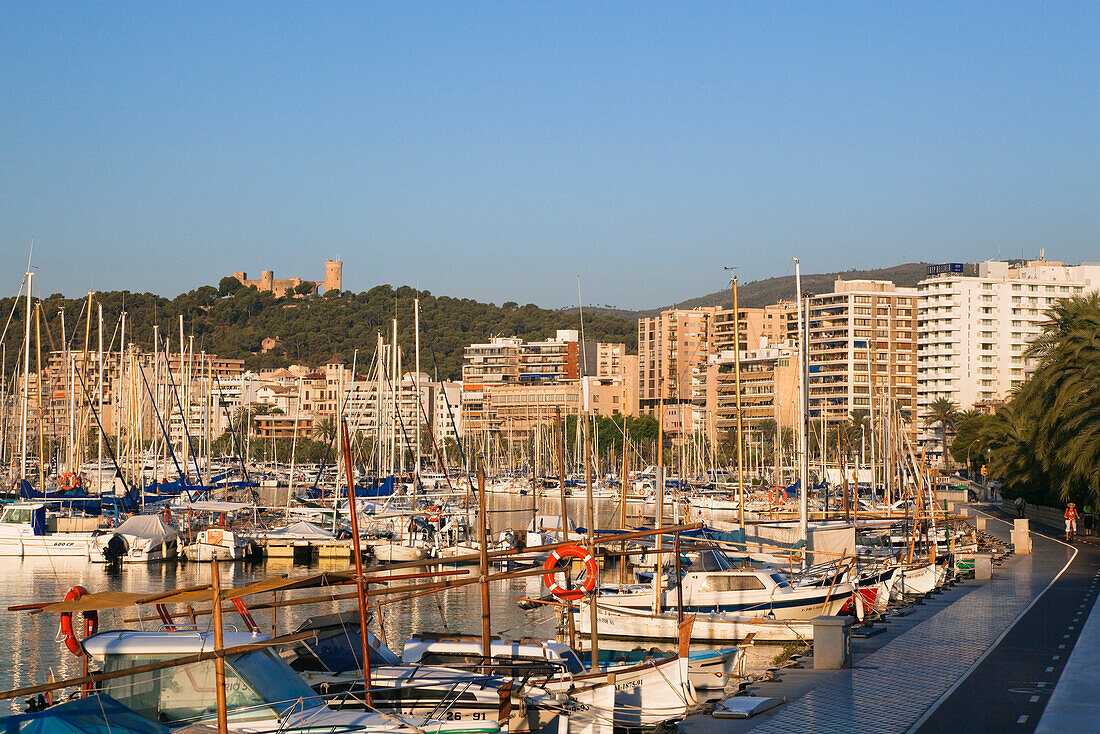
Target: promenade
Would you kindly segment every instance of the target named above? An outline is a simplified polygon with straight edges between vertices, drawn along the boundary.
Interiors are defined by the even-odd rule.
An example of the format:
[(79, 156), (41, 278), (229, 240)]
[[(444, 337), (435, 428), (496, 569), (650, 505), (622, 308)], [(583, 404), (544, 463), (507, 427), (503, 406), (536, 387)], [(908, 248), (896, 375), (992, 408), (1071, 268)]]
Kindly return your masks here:
[[(1071, 547), (1054, 538), (1050, 529), (1032, 525), (1033, 554), (1011, 556), (994, 569), (993, 580), (963, 582), (912, 608), (911, 615), (890, 618), (882, 634), (852, 641), (853, 668), (839, 671), (814, 671), (809, 658), (804, 669), (782, 669), (779, 682), (759, 682), (749, 687), (750, 694), (787, 699), (785, 704), (748, 720), (720, 720), (701, 715), (688, 718), (679, 726), (684, 734), (827, 732), (1005, 732), (1035, 732), (1049, 701), (1058, 704), (1057, 686), (1095, 600), (1100, 566), (1100, 548), (1084, 540)], [(989, 517), (988, 532), (1007, 541), (1012, 524), (1007, 515), (991, 507), (965, 509)], [(1100, 640), (1100, 618), (1094, 631)], [(1059, 727), (1059, 731), (1082, 731)]]

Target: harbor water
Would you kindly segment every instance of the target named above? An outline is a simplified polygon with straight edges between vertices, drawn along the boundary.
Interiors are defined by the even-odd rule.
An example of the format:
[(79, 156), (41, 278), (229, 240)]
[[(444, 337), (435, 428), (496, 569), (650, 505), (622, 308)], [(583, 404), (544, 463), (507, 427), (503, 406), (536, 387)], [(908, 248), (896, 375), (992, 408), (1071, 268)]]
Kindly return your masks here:
[[(146, 565), (129, 565), (115, 569), (77, 558), (0, 558), (0, 593), (5, 632), (0, 638), (0, 653), (12, 662), (0, 669), (0, 688), (7, 690), (45, 682), (51, 673), (58, 679), (80, 676), (81, 661), (66, 650), (58, 633), (58, 615), (6, 611), (9, 606), (61, 600), (72, 586), (81, 585), (90, 591), (163, 592), (210, 582), (211, 565), (173, 561)], [(481, 634), (480, 591), (476, 583), (394, 603), (386, 603), (386, 596), (373, 597), (370, 604), (375, 614), (372, 630), (399, 655), (407, 638), (426, 633), (438, 635)], [(544, 604), (525, 611), (515, 603), (521, 597), (539, 598), (546, 593), (539, 575), (493, 583), (490, 588), (492, 631), (502, 638), (554, 638), (560, 633), (558, 608)], [(523, 534), (535, 511), (551, 515), (561, 513), (556, 490), (541, 499), (519, 495), (489, 495), (489, 526), (496, 537), (507, 528)], [(312, 572), (346, 570), (351, 566), (347, 560), (295, 564), (288, 559), (273, 558), (253, 563), (220, 563), (222, 587), (242, 585), (276, 575), (304, 575)], [(289, 634), (308, 617), (356, 608), (354, 598), (279, 607), (274, 631), (270, 610), (253, 609), (254, 618), (264, 633)], [(151, 604), (140, 608), (100, 611), (99, 629), (160, 629), (162, 625)], [(619, 503), (606, 500), (597, 502), (597, 527), (619, 527)], [(768, 666), (776, 653), (775, 646), (759, 646), (746, 656), (748, 671)], [(348, 593), (350, 586), (280, 592), (279, 600)], [(570, 498), (568, 511), (577, 524), (584, 526), (584, 499)], [(607, 641), (601, 646), (619, 649), (652, 648), (652, 642)], [(244, 627), (235, 612), (223, 614), (228, 629)], [(271, 601), (270, 594), (244, 599), (251, 608)], [(186, 621), (186, 611), (177, 605), (169, 609), (178, 621)], [(612, 566), (604, 571), (606, 581), (618, 580), (618, 567)], [(635, 514), (627, 519), (628, 527), (651, 521)], [(197, 617), (201, 630), (210, 625), (210, 615)], [(458, 580), (476, 573), (476, 567), (466, 567), (466, 574), (454, 576)], [(24, 702), (12, 700), (11, 708), (21, 708)]]

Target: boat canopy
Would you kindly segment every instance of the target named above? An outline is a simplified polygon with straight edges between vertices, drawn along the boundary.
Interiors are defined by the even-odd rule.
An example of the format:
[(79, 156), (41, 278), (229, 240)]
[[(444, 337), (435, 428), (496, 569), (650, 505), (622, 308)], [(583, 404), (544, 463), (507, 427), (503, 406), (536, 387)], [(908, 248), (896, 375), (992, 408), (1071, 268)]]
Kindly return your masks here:
[(24, 734), (168, 734), (169, 729), (163, 725), (149, 720), (106, 694), (97, 694), (57, 705), (38, 712), (0, 718), (0, 731)]
[(207, 512), (228, 513), (235, 512), (252, 507), (252, 504), (217, 501), (196, 501), (185, 504), (187, 509), (197, 512)]
[(178, 538), (178, 531), (166, 523), (157, 515), (135, 515), (126, 520), (114, 530), (114, 534), (134, 536), (147, 539), (154, 544)]
[(262, 536), (271, 539), (281, 539), (324, 540), (331, 540), (335, 537), (333, 533), (307, 521), (300, 521), (284, 528), (268, 531)]

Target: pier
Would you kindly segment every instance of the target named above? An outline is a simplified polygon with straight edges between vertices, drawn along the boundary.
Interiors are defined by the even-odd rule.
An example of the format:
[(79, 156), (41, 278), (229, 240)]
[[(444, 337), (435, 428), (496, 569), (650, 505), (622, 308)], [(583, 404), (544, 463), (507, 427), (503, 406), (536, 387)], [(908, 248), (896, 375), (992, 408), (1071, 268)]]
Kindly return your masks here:
[[(746, 694), (787, 701), (748, 720), (715, 719), (708, 712), (687, 717), (679, 726), (682, 734), (828, 732), (1064, 731), (1082, 731), (1081, 718), (1089, 716), (1089, 730), (1097, 720), (1095, 666), (1088, 665), (1086, 655), (1097, 648), (1088, 641), (1100, 639), (1100, 619), (1091, 616), (1100, 572), (1100, 549), (1094, 539), (1081, 538), (1071, 547), (1060, 540), (1060, 529), (1032, 524), (1032, 554), (1013, 554), (995, 567), (992, 580), (969, 580), (930, 596), (904, 616), (890, 617), (884, 632), (868, 637), (852, 636), (852, 667), (834, 671), (812, 670), (812, 658), (799, 658), (795, 666), (774, 670), (774, 681), (753, 683), (745, 688)], [(1007, 542), (1013, 525), (1008, 515), (991, 506), (964, 508), (969, 515), (987, 518), (986, 531)]]

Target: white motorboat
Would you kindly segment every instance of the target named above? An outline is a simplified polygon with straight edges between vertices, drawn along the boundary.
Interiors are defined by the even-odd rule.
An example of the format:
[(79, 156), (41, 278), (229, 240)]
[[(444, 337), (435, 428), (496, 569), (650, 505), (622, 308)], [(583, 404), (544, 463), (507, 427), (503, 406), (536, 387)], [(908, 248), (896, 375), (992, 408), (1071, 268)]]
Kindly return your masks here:
[(39, 556), (60, 557), (64, 556), (88, 558), (95, 534), (86, 529), (98, 526), (98, 518), (71, 518), (49, 515), (45, 504), (33, 502), (6, 504), (0, 517), (0, 556), (15, 557), (32, 557)]
[[(429, 732), (441, 734), (493, 734), (500, 730), (496, 721), (439, 721), (420, 718), (401, 719), (391, 715), (358, 711), (337, 711), (326, 706), (324, 702), (289, 665), (269, 649), (257, 649), (224, 657), (227, 719), (231, 730), (241, 732), (301, 731), (320, 732)], [(178, 728), (193, 724), (211, 724), (216, 721), (215, 668), (213, 659), (144, 673), (125, 675), (103, 682), (102, 691), (148, 719)], [(102, 663), (104, 672), (119, 672), (145, 664), (166, 661), (214, 649), (213, 633), (188, 630), (154, 632), (114, 631), (98, 633), (82, 641), (88, 656)], [(225, 632), (222, 646), (230, 648), (270, 639), (259, 633)]]
[(185, 544), (179, 550), (180, 558), (189, 561), (207, 562), (211, 560), (226, 561), (233, 561), (260, 555), (260, 548), (255, 542), (228, 528), (211, 527), (199, 531), (195, 536), (193, 541)]
[[(438, 666), (406, 663), (368, 631), (373, 708), (384, 712), (404, 716), (434, 716), (456, 721), (497, 721), (511, 732), (539, 731), (556, 719), (561, 709), (560, 701), (544, 692), (514, 690), (510, 675), (504, 678), (478, 671), (468, 671)], [(315, 630), (318, 636), (298, 643), (281, 655), (315, 691), (324, 695), (329, 706), (340, 709), (365, 708), (361, 661), (362, 647), (357, 609), (348, 612), (310, 617), (298, 627), (297, 632)]]
[[(697, 699), (689, 678), (688, 660), (674, 655), (637, 662), (601, 666), (594, 670), (586, 670), (577, 653), (567, 645), (552, 641), (507, 641), (495, 639), (491, 643), (494, 673), (502, 674), (508, 671), (516, 679), (554, 694), (570, 695), (583, 709), (613, 721), (615, 727), (650, 727), (666, 720), (683, 716)], [(480, 639), (468, 638), (425, 639), (412, 638), (406, 642), (402, 655), (404, 662), (441, 665), (462, 669), (474, 669), (482, 665), (482, 643)], [(614, 690), (614, 705), (609, 711), (600, 702), (607, 688)]]
[(91, 558), (94, 562), (105, 563), (152, 563), (171, 559), (177, 556), (179, 532), (156, 515), (134, 515), (116, 528), (101, 532), (94, 537), (91, 549)]
[[(813, 626), (809, 620), (780, 619), (727, 612), (693, 612), (695, 619), (691, 634), (692, 641), (719, 643), (735, 642), (751, 638), (763, 642), (787, 642), (813, 639)], [(597, 605), (597, 621), (600, 637), (634, 639), (677, 640), (680, 633), (677, 612), (665, 612), (655, 615), (647, 610), (605, 606), (601, 603)], [(577, 632), (586, 635), (591, 634), (590, 615), (586, 603), (582, 603), (581, 611), (574, 616)]]
[[(785, 574), (769, 570), (729, 568), (717, 571), (691, 571), (684, 573), (679, 589), (667, 588), (662, 592), (660, 612), (674, 611), (680, 601), (685, 612), (726, 612), (748, 617), (759, 616), (788, 620), (805, 620), (814, 616), (836, 614), (855, 589), (850, 582), (840, 581), (824, 586), (795, 584)], [(654, 591), (650, 585), (634, 585), (600, 588), (599, 605), (611, 608), (646, 610), (654, 608)]]

